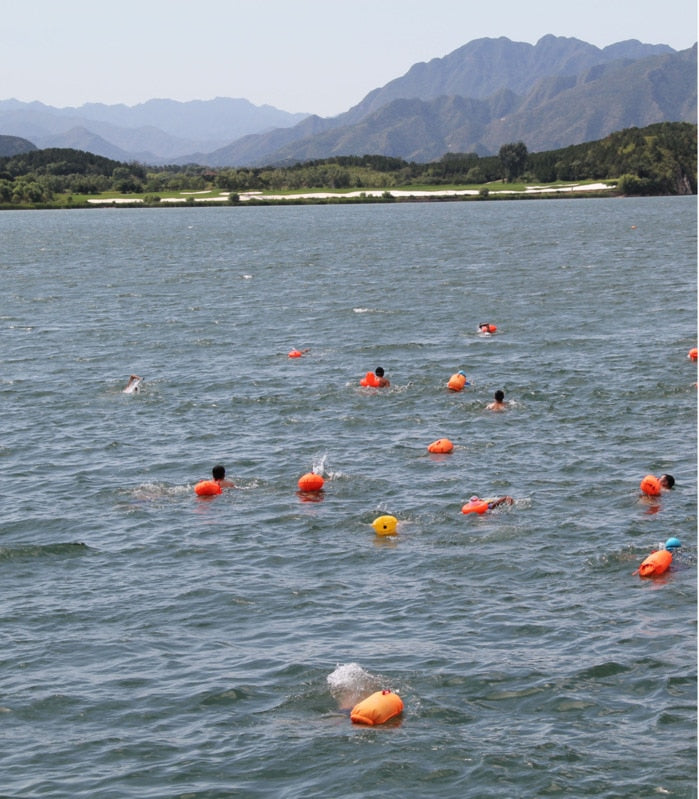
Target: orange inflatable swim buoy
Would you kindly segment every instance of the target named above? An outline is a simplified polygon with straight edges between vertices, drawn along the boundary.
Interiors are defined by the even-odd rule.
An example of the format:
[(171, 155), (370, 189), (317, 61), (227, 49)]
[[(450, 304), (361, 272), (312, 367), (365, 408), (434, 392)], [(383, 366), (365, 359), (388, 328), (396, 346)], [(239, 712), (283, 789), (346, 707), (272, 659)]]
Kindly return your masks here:
[(672, 553), (667, 550), (660, 550), (651, 553), (641, 564), (638, 570), (639, 576), (644, 578), (658, 576), (664, 573), (670, 567), (672, 560)]
[(453, 443), (447, 438), (442, 438), (431, 443), (427, 448), (430, 453), (446, 454), (452, 452), (454, 447)]
[(221, 486), (214, 480), (204, 480), (197, 483), (194, 488), (195, 493), (199, 496), (211, 496), (221, 494), (222, 492)]
[(649, 496), (657, 496), (661, 494), (661, 485), (659, 479), (652, 475), (646, 475), (640, 483), (640, 490), (645, 494)]
[(693, 348), (689, 350), (688, 354), (688, 358), (693, 361), (697, 361), (699, 353), (697, 348)]
[(467, 383), (466, 377), (461, 371), (451, 376), (447, 384), (447, 388), (453, 391), (461, 391)]
[(350, 714), (351, 721), (372, 726), (381, 724), (402, 713), (404, 706), (399, 696), (389, 690), (382, 690), (374, 693), (354, 706)]
[(461, 512), (464, 514), (476, 513), (481, 514), (485, 513), (489, 508), (487, 501), (474, 496), (469, 501), (469, 502), (462, 506)]
[(298, 481), (298, 486), (301, 491), (309, 492), (313, 492), (322, 490), (324, 485), (324, 480), (321, 475), (311, 472), (303, 475)]
[(289, 359), (290, 358), (298, 358), (302, 357), (302, 352), (296, 349), (292, 349), (288, 354)]
[(379, 382), (377, 377), (374, 372), (370, 371), (366, 373), (365, 377), (360, 380), (360, 385), (364, 387), (379, 387)]

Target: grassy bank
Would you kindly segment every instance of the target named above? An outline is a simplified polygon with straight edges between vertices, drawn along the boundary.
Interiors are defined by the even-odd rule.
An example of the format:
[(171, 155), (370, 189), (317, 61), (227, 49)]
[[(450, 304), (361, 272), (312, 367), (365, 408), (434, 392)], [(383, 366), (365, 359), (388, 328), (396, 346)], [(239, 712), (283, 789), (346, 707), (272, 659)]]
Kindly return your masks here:
[(224, 191), (216, 187), (195, 191), (166, 191), (155, 193), (123, 193), (108, 191), (97, 194), (56, 194), (51, 202), (3, 205), (0, 209), (37, 208), (73, 209), (110, 206), (129, 207), (171, 207), (212, 205), (281, 204), (291, 203), (298, 204), (340, 203), (413, 202), (510, 199), (583, 196), (610, 196), (616, 192), (616, 181), (595, 182), (591, 180), (574, 182), (557, 181), (547, 184), (504, 183), (499, 181), (486, 184), (412, 185), (383, 188), (343, 189), (309, 188), (280, 192), (269, 190), (239, 193)]

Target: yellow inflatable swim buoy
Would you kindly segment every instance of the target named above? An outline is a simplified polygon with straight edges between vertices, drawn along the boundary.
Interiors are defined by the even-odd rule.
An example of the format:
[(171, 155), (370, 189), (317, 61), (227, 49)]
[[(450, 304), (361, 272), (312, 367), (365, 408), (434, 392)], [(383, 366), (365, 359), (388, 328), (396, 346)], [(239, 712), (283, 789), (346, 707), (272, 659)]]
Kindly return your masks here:
[(398, 521), (395, 516), (387, 515), (383, 515), (373, 520), (372, 525), (377, 535), (384, 536), (395, 535), (397, 532), (397, 525)]
[(364, 724), (372, 726), (381, 724), (402, 713), (404, 706), (399, 696), (389, 690), (385, 690), (376, 692), (355, 705), (350, 714), (351, 721), (355, 723)]

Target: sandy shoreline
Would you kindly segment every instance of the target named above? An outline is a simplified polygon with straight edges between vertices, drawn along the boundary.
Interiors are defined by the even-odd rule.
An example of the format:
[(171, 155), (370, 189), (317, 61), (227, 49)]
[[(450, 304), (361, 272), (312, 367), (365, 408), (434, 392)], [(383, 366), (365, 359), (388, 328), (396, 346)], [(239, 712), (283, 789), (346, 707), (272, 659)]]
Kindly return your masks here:
[[(313, 192), (298, 194), (264, 194), (259, 191), (242, 192), (238, 195), (240, 203), (252, 200), (258, 200), (278, 202), (287, 200), (292, 201), (301, 199), (308, 200), (380, 198), (387, 194), (397, 198), (430, 198), (472, 196), (479, 196), (480, 190), (474, 189), (434, 191), (424, 190), (402, 190), (379, 189), (375, 190), (358, 190), (347, 192)], [(521, 195), (566, 193), (610, 190), (615, 184), (600, 183), (575, 185), (559, 187), (527, 186), (524, 191), (506, 190), (493, 192), (493, 196), (508, 195)], [(222, 192), (217, 195), (205, 196), (205, 192), (189, 193), (185, 196), (176, 198), (162, 198), (159, 203), (184, 203), (194, 200), (194, 202), (229, 202), (230, 192)], [(92, 198), (86, 201), (91, 204), (125, 204), (144, 203), (141, 198), (116, 198), (112, 199)]]

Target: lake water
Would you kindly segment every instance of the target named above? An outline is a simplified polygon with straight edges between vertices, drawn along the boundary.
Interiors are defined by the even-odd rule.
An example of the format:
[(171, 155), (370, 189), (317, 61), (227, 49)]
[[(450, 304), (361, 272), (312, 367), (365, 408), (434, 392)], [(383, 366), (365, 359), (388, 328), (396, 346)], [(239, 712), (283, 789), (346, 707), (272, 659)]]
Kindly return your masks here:
[[(617, 798), (696, 797), (696, 691), (697, 369), (686, 355), (697, 343), (696, 197), (334, 206), (5, 212), (0, 217), (2, 523), (1, 527), (0, 792), (1, 797), (171, 798), (266, 797)], [(400, 719), (370, 729), (349, 722), (351, 704), (381, 687), (399, 691), (406, 707)], [(669, 572), (653, 581), (632, 574), (646, 555), (671, 535), (684, 543)], [(220, 461), (238, 487), (208, 501), (195, 497), (193, 487)], [(671, 472), (678, 484), (653, 505), (638, 500), (641, 478)], [(515, 504), (478, 517), (459, 512), (470, 495), (515, 497)], [(314, 469), (326, 478), (319, 502), (297, 493), (297, 478)], [(358, 379), (381, 364), (391, 388), (361, 389)], [(398, 518), (398, 536), (378, 537), (370, 523), (384, 513)], [(472, 384), (459, 394), (446, 390), (446, 381), (461, 368)], [(452, 455), (431, 455), (426, 445), (443, 436), (455, 442)], [(484, 410), (499, 387), (511, 405), (504, 414)], [(122, 393), (131, 372), (145, 377), (141, 394)], [(483, 320), (498, 325), (492, 338), (476, 334)], [(291, 348), (309, 349), (303, 358), (289, 359)]]

